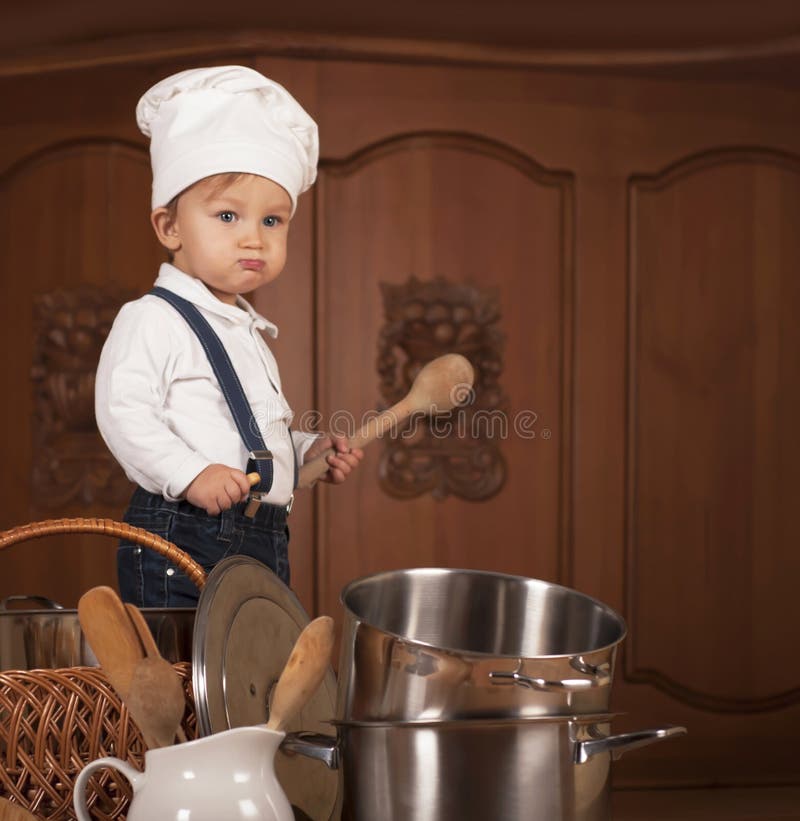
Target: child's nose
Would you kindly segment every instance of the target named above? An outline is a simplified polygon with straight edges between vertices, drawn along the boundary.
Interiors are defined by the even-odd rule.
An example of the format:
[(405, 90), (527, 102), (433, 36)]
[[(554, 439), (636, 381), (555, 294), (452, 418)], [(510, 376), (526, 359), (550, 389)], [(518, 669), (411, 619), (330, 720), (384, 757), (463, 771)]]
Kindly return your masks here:
[(240, 244), (245, 247), (255, 248), (259, 248), (263, 246), (260, 230), (260, 226), (256, 224), (244, 223), (242, 233), (240, 237)]

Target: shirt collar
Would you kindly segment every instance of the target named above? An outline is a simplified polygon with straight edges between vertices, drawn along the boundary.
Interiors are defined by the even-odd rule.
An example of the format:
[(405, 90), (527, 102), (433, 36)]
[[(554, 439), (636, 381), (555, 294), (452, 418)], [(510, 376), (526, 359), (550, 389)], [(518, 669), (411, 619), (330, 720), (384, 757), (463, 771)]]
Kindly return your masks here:
[(168, 263), (162, 262), (155, 285), (169, 290), (188, 300), (197, 306), (236, 324), (252, 324), (260, 330), (265, 330), (273, 339), (279, 335), (277, 326), (258, 313), (243, 297), (237, 296), (236, 305), (230, 305), (216, 298), (203, 282)]

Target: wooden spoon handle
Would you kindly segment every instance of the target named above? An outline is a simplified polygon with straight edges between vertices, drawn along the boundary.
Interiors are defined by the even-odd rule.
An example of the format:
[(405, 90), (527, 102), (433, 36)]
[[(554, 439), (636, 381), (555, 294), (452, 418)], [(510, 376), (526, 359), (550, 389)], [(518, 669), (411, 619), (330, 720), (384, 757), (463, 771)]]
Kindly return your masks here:
[[(440, 356), (429, 362), (421, 369), (415, 378), (407, 395), (392, 407), (367, 421), (350, 441), (350, 446), (360, 448), (399, 425), (415, 412), (427, 414), (448, 411), (468, 398), (470, 389), (474, 381), (474, 370), (466, 357), (453, 353)], [(297, 487), (308, 486), (321, 477), (329, 468), (327, 458), (336, 452), (330, 448), (300, 468)]]
[[(365, 422), (356, 435), (349, 440), (350, 448), (361, 448), (396, 427), (410, 416), (414, 409), (406, 397), (395, 405)], [(327, 461), (328, 457), (338, 452), (333, 448), (329, 448), (307, 463), (299, 468), (298, 487), (307, 487), (326, 473), (330, 466)]]
[(274, 730), (281, 731), (309, 700), (322, 682), (329, 665), (334, 639), (334, 628), (333, 619), (328, 616), (321, 616), (309, 623), (300, 634), (295, 644), (274, 690), (267, 728)]
[(142, 646), (145, 655), (149, 657), (160, 657), (160, 652), (156, 641), (140, 609), (135, 605), (131, 603), (125, 603), (124, 607), (137, 634)]

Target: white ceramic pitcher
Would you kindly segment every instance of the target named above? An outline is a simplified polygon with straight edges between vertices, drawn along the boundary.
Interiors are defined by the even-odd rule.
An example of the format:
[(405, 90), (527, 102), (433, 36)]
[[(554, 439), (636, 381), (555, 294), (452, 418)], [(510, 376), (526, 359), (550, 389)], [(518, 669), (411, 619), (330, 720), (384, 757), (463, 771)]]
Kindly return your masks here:
[(86, 786), (91, 773), (102, 767), (115, 767), (131, 782), (134, 794), (127, 816), (128, 821), (238, 821), (293, 821), (295, 815), (274, 771), (274, 756), (285, 734), (258, 726), (232, 729), (190, 742), (148, 751), (145, 756), (145, 771), (141, 772), (120, 759), (108, 757), (91, 762), (81, 772), (76, 780), (73, 799), (78, 821), (92, 821), (86, 805)]

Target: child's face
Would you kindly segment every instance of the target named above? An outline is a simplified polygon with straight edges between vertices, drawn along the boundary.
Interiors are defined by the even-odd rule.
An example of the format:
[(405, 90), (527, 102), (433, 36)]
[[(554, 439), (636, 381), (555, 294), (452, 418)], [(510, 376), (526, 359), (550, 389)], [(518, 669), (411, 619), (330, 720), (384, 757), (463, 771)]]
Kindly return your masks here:
[(200, 279), (218, 299), (233, 305), (238, 294), (248, 292), (276, 278), (285, 266), (291, 201), (287, 192), (276, 183), (263, 177), (247, 174), (224, 187), (213, 177), (202, 180), (179, 196), (175, 220), (165, 226), (166, 240), (160, 235), (156, 214), (163, 209), (155, 209), (153, 220), (160, 238), (174, 252), (174, 264), (184, 272)]

